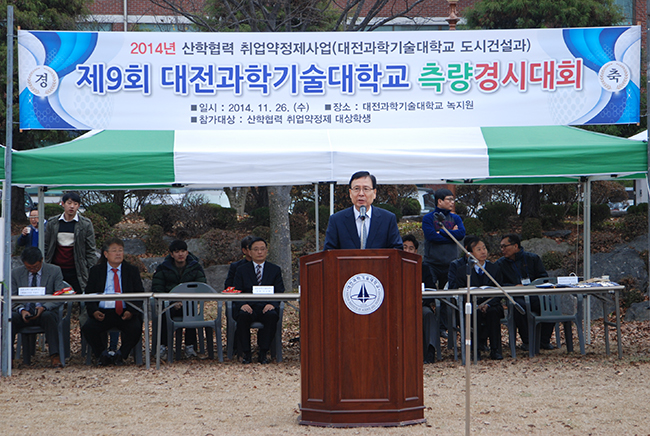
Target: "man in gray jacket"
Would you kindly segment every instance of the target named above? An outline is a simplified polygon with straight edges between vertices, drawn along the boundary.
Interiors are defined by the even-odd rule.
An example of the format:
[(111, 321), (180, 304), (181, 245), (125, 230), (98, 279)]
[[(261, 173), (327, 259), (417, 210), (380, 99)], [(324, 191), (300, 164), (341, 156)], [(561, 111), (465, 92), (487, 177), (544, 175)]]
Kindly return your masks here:
[(81, 200), (78, 194), (74, 192), (68, 192), (62, 198), (64, 213), (59, 216), (49, 217), (45, 230), (45, 262), (59, 266), (63, 274), (64, 280), (72, 286), (76, 293), (81, 293), (87, 284), (89, 269), (97, 263), (97, 258), (94, 229), (91, 220), (78, 213)]
[[(49, 349), (49, 353), (53, 367), (61, 367), (59, 352), (59, 342), (57, 326), (59, 321), (58, 307), (64, 302), (56, 302), (14, 303), (12, 309), (12, 328), (14, 335), (23, 327), (40, 326), (45, 330), (45, 335)], [(19, 295), (20, 288), (45, 288), (45, 295), (51, 295), (64, 287), (62, 273), (58, 266), (43, 263), (43, 257), (41, 251), (36, 247), (27, 247), (21, 255), (22, 265), (12, 270), (12, 295)]]

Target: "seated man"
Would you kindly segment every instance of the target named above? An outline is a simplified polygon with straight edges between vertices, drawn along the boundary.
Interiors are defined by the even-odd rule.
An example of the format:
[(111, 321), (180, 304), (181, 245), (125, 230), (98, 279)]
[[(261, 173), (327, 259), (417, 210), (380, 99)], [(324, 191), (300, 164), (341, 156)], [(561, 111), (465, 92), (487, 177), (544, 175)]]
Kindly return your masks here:
[(234, 285), (234, 279), (237, 268), (247, 262), (251, 261), (250, 251), (249, 249), (250, 243), (254, 237), (249, 235), (240, 240), (240, 245), (243, 258), (230, 264), (228, 272), (227, 277), (224, 283), (224, 290)]
[[(478, 329), (477, 334), (480, 343), (485, 343), (489, 337), (490, 344), (490, 358), (494, 360), (502, 360), (501, 327), (501, 319), (504, 315), (504, 310), (499, 297), (478, 299), (477, 316)], [(464, 243), (465, 249), (477, 259), (479, 265), (483, 266), (495, 280), (501, 284), (501, 274), (498, 266), (487, 260), (488, 251), (484, 243), (479, 237), (471, 235), (466, 237)], [(467, 256), (454, 261), (450, 264), (448, 280), (450, 289), (461, 289), (467, 287), (467, 267), (468, 261)], [(470, 287), (496, 286), (479, 266), (474, 264), (470, 272)], [(478, 358), (480, 358), (480, 347), (478, 347)]]
[[(533, 253), (524, 251), (521, 245), (521, 238), (515, 234), (508, 234), (503, 236), (500, 245), (503, 256), (496, 262), (503, 274), (503, 286), (517, 286), (528, 285), (536, 279), (549, 276), (540, 257)], [(529, 336), (527, 315), (514, 311), (514, 321), (522, 342), (522, 350), (529, 350)], [(540, 348), (550, 350), (556, 348), (550, 343), (555, 323), (541, 323), (541, 332)], [(540, 297), (532, 295), (530, 299), (531, 308), (532, 312), (540, 313)], [(516, 301), (525, 308), (525, 297), (514, 297)]]
[[(173, 240), (169, 246), (169, 253), (161, 264), (157, 267), (152, 279), (152, 292), (157, 293), (168, 293), (176, 286), (182, 283), (191, 282), (207, 283), (205, 273), (197, 257), (188, 252), (186, 241), (178, 240)], [(196, 349), (197, 343), (197, 332), (195, 328), (185, 328), (185, 351), (186, 357), (197, 357)], [(166, 357), (167, 337), (167, 319), (165, 315), (162, 319), (161, 350), (161, 355)], [(170, 312), (171, 317), (178, 317), (182, 316), (182, 302), (176, 302)]]
[[(91, 301), (86, 304), (86, 308), (89, 319), (81, 328), (82, 333), (90, 345), (99, 365), (104, 366), (111, 364), (122, 365), (124, 360), (140, 340), (142, 333), (142, 322), (139, 311), (122, 301)], [(124, 242), (117, 238), (112, 238), (106, 241), (102, 251), (102, 256), (98, 264), (91, 268), (85, 293), (89, 294), (140, 293), (144, 290), (138, 269), (123, 260), (124, 256)], [(122, 339), (121, 348), (113, 354), (109, 353), (106, 348), (106, 331), (112, 328), (120, 329)]]
[[(431, 337), (432, 327), (435, 321), (435, 315), (431, 304), (435, 303), (435, 299), (429, 299), (422, 300), (423, 324), (424, 363), (433, 363), (435, 360), (435, 348)], [(403, 242), (403, 250), (417, 255), (418, 251), (419, 243), (413, 234), (408, 234), (402, 238)], [(422, 272), (422, 281), (426, 288), (435, 289), (433, 279), (430, 273), (429, 268), (423, 265)]]
[[(59, 320), (58, 308), (64, 302), (49, 302), (43, 303), (38, 302), (34, 303), (13, 303), (12, 330), (14, 335), (23, 327), (38, 326), (44, 328), (52, 366), (57, 368), (62, 366), (59, 354), (59, 340), (57, 327)], [(22, 265), (12, 270), (12, 295), (19, 295), (20, 287), (44, 287), (46, 295), (51, 295), (64, 287), (62, 272), (58, 266), (44, 263), (41, 251), (36, 247), (28, 246), (21, 255)]]
[[(233, 305), (233, 317), (237, 323), (235, 334), (235, 343), (244, 364), (251, 363), (250, 327), (253, 322), (258, 321), (265, 326), (258, 331), (259, 361), (263, 365), (269, 362), (267, 355), (272, 341), (276, 333), (276, 327), (279, 317), (279, 302), (255, 301), (250, 302), (236, 301)], [(256, 237), (251, 241), (250, 248), (251, 262), (246, 262), (238, 268), (235, 274), (234, 287), (244, 293), (253, 293), (253, 288), (257, 286), (273, 286), (275, 293), (284, 293), (284, 287), (281, 270), (279, 266), (266, 261), (268, 250), (265, 239)]]

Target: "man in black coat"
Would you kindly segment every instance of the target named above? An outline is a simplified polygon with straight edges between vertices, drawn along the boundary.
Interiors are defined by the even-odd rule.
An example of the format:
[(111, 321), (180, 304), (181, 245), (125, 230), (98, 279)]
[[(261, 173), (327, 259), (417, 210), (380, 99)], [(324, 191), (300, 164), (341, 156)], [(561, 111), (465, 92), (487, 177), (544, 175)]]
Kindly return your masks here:
[[(89, 319), (82, 327), (82, 333), (90, 345), (95, 356), (101, 366), (112, 364), (122, 365), (124, 357), (128, 357), (131, 351), (140, 340), (142, 333), (142, 321), (139, 311), (122, 300), (116, 301), (93, 301), (86, 303), (86, 308)], [(144, 290), (139, 271), (136, 267), (124, 261), (124, 242), (117, 238), (110, 238), (104, 245), (102, 257), (99, 264), (91, 268), (85, 294), (142, 293)], [(121, 348), (112, 356), (106, 349), (106, 331), (112, 328), (117, 328), (121, 331), (122, 339)]]
[[(483, 298), (477, 300), (477, 316), (479, 344), (485, 343), (489, 337), (490, 345), (490, 358), (494, 360), (502, 360), (501, 327), (500, 319), (504, 317), (504, 310), (500, 298)], [(487, 260), (488, 251), (484, 243), (479, 237), (471, 235), (466, 237), (464, 243), (465, 249), (477, 259), (479, 265), (483, 266), (500, 285), (502, 280), (499, 266)], [(467, 268), (468, 260), (466, 256), (452, 262), (449, 269), (449, 289), (461, 289), (467, 287)], [(470, 287), (476, 287), (487, 286), (494, 287), (495, 285), (478, 265), (473, 264), (470, 271)], [(479, 357), (481, 351), (479, 346)]]
[[(516, 286), (529, 285), (536, 279), (549, 276), (540, 257), (533, 253), (525, 251), (521, 246), (521, 238), (515, 234), (508, 234), (503, 236), (500, 246), (503, 256), (497, 262), (502, 273), (504, 286)], [(522, 342), (522, 349), (529, 351), (529, 336), (527, 315), (514, 311), (514, 320)], [(542, 323), (541, 330), (540, 348), (550, 350), (556, 348), (550, 342), (556, 323)], [(540, 313), (540, 300), (538, 296), (530, 295), (531, 312)], [(514, 297), (522, 307), (526, 306), (524, 297)]]
[(251, 235), (249, 235), (240, 240), (240, 245), (243, 258), (230, 264), (228, 272), (227, 277), (224, 283), (224, 290), (234, 285), (234, 279), (237, 268), (247, 262), (250, 262), (252, 259), (250, 255), (250, 243), (255, 238)]
[[(251, 363), (250, 328), (251, 324), (257, 321), (262, 323), (264, 327), (258, 331), (259, 362), (265, 364), (269, 362), (267, 355), (272, 341), (276, 333), (276, 328), (279, 317), (279, 301), (257, 301), (247, 302), (239, 301), (233, 302), (233, 317), (237, 323), (235, 334), (235, 342), (243, 363)], [(284, 293), (284, 287), (281, 270), (279, 266), (266, 261), (268, 249), (265, 239), (255, 237), (250, 244), (250, 254), (253, 261), (245, 263), (238, 268), (235, 274), (234, 287), (244, 293), (256, 293), (254, 288), (265, 286), (273, 286), (273, 293)]]

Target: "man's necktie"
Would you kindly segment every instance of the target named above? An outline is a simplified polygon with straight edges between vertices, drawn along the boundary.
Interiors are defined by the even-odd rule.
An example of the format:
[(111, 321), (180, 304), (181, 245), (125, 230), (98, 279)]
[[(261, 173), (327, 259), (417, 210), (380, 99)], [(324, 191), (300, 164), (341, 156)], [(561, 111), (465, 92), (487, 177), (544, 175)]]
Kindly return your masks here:
[[(112, 268), (112, 272), (114, 273), (114, 289), (115, 293), (121, 293), (120, 283), (118, 273), (118, 269), (116, 268)], [(122, 315), (123, 311), (123, 303), (121, 300), (117, 300), (115, 304), (115, 311), (117, 315)]]
[(367, 228), (365, 220), (365, 217), (362, 218), (361, 235), (361, 248), (364, 249), (366, 248), (367, 238), (368, 235)]
[[(25, 305), (25, 310), (26, 310), (31, 314), (35, 314), (35, 303), (31, 302)], [(31, 273), (32, 279), (31, 277), (30, 287), (36, 287), (38, 286), (37, 281), (37, 274)]]
[(262, 270), (261, 265), (256, 265), (256, 273), (257, 281), (258, 285), (261, 285), (262, 281)]

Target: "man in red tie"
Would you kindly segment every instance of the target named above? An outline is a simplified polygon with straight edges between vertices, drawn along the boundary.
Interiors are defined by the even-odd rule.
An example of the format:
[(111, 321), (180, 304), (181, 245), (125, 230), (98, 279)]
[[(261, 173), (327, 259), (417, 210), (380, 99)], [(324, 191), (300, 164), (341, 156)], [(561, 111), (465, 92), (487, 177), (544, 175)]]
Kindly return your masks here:
[[(104, 366), (111, 364), (121, 365), (124, 358), (128, 356), (135, 345), (139, 342), (142, 332), (142, 320), (139, 311), (122, 300), (114, 301), (96, 301), (86, 303), (86, 308), (89, 318), (88, 322), (82, 326), (82, 333), (90, 345), (99, 365)], [(85, 293), (109, 294), (118, 293), (140, 293), (144, 291), (138, 268), (124, 261), (124, 242), (117, 238), (112, 238), (106, 241), (102, 251), (102, 257), (99, 264), (91, 268)], [(122, 341), (121, 348), (112, 355), (106, 350), (106, 331), (114, 327), (121, 331)]]

